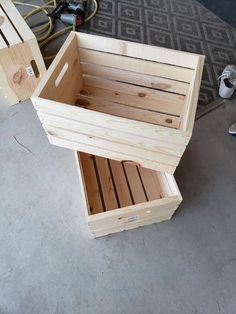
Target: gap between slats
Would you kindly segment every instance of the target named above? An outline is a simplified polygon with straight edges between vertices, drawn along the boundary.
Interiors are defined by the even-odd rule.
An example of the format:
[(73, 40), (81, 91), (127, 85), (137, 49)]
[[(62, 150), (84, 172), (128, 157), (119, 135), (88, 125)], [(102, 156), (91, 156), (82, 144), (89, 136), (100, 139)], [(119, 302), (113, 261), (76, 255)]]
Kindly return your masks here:
[(193, 69), (186, 68), (157, 62), (153, 61), (120, 55), (93, 50), (81, 48), (79, 48), (79, 54), (81, 63), (86, 63), (109, 67), (119, 69), (132, 71), (141, 74), (152, 75), (160, 77), (174, 80), (187, 83), (191, 82), (193, 75)]
[(81, 70), (83, 74), (102, 78), (120, 82), (124, 82), (140, 86), (151, 88), (168, 92), (182, 95), (186, 95), (189, 89), (190, 84), (185, 82), (161, 77), (158, 76), (158, 73), (154, 75), (141, 74), (136, 72), (127, 70), (94, 64), (86, 63), (81, 62)]
[(134, 85), (129, 83), (125, 83), (84, 75), (83, 78), (84, 86), (80, 94), (90, 96), (97, 97), (101, 97), (104, 99), (114, 100), (119, 103), (130, 105), (152, 110), (159, 111), (164, 113), (168, 113), (173, 115), (180, 116), (185, 102), (185, 96), (171, 93), (167, 92), (139, 86)]

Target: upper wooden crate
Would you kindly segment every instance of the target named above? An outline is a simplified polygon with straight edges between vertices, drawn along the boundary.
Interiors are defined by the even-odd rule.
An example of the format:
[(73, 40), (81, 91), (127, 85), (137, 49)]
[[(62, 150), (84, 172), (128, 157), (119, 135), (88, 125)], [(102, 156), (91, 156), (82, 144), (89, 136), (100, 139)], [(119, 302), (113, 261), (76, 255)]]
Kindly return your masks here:
[(8, 100), (9, 105), (15, 104), (30, 97), (41, 79), (41, 76), (46, 70), (35, 36), (10, 0), (1, 0), (0, 3), (0, 90), (1, 94), (3, 94), (4, 98)]
[(33, 95), (32, 100), (45, 130), (51, 143), (57, 145), (92, 154), (122, 161), (132, 161), (144, 167), (169, 173), (174, 172), (187, 145), (192, 133), (204, 61), (204, 57), (199, 55), (108, 38), (80, 33), (71, 32), (63, 46)]

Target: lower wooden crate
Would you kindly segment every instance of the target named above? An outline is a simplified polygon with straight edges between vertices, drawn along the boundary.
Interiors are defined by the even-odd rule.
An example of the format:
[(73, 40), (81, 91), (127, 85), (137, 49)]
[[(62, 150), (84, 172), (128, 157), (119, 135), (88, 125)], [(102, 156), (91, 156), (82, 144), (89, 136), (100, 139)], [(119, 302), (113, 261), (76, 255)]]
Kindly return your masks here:
[(88, 227), (92, 237), (98, 237), (113, 233), (131, 229), (150, 224), (156, 223), (170, 219), (181, 202), (182, 198), (173, 175), (159, 172), (138, 166), (133, 163), (125, 162), (125, 163), (88, 154), (76, 152), (76, 157), (87, 215)]

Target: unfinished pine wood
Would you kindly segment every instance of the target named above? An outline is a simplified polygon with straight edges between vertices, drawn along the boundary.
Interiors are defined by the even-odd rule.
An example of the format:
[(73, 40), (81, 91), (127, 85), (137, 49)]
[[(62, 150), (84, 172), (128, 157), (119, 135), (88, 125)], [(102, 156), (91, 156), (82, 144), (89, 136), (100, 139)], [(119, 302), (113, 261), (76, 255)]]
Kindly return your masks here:
[[(89, 230), (94, 237), (120, 231), (165, 220), (170, 218), (182, 200), (180, 193), (173, 189), (172, 195), (160, 194), (160, 186), (167, 183), (163, 181), (159, 183), (157, 173), (158, 172), (138, 167), (131, 163), (122, 164), (121, 162), (77, 152), (76, 158), (80, 178), (85, 178), (81, 181), (84, 198), (84, 202), (87, 209), (87, 215)], [(105, 204), (105, 212), (101, 205), (100, 199), (103, 199)], [(164, 177), (168, 182), (174, 180), (173, 176), (170, 178)], [(146, 192), (151, 185), (151, 190), (149, 194), (149, 200)], [(98, 190), (97, 185), (98, 176), (101, 187)], [(96, 160), (96, 162), (91, 162), (91, 160)], [(156, 181), (154, 186), (151, 184)], [(100, 193), (100, 198), (97, 194)]]
[[(109, 114), (120, 117), (128, 118), (134, 120), (146, 122), (164, 126), (167, 126), (171, 128), (178, 128), (180, 124), (180, 117), (175, 116), (161, 113), (157, 111), (151, 110), (145, 108), (141, 108), (129, 105), (117, 103), (118, 102), (107, 101), (102, 98), (88, 97), (80, 96), (76, 101), (76, 105), (80, 106), (80, 107), (96, 111), (97, 112), (101, 112)], [(117, 100), (118, 101), (122, 100), (119, 97)]]
[(35, 37), (11, 1), (2, 0), (0, 4), (0, 81), (0, 85), (5, 97), (8, 99), (9, 105), (13, 105), (30, 97), (38, 84), (42, 75), (46, 70), (37, 42)]
[[(130, 160), (134, 156), (127, 155), (129, 154), (124, 154), (121, 152), (107, 151), (107, 149), (105, 148), (96, 147), (76, 142), (66, 139), (51, 135), (47, 135), (48, 139), (51, 144), (74, 150), (78, 149), (82, 152), (86, 152), (91, 154), (95, 154), (102, 157), (106, 155), (108, 155), (113, 159), (121, 161), (125, 161)], [(152, 169), (164, 169), (165, 172), (170, 173), (174, 173), (175, 167), (164, 163), (161, 163), (157, 161), (147, 160), (148, 159), (134, 158), (137, 159), (137, 163), (141, 166)], [(45, 127), (44, 130), (46, 131)]]
[(118, 205), (116, 196), (115, 187), (113, 183), (111, 175), (108, 164), (108, 160), (107, 159), (96, 156), (95, 159), (98, 172), (98, 175), (101, 182), (101, 187), (104, 200), (105, 203), (106, 211), (114, 209), (118, 207)]
[(150, 169), (139, 167), (138, 170), (142, 179), (143, 185), (145, 186), (145, 190), (147, 197), (147, 198), (149, 201), (157, 199), (162, 197), (161, 193), (161, 189), (159, 179), (156, 172), (155, 172)]
[(1, 33), (4, 34), (9, 46), (11, 46), (17, 44), (22, 43), (22, 40), (16, 31), (14, 27), (5, 12), (3, 7), (1, 3), (0, 4), (0, 15), (1, 19), (0, 28)]
[(58, 101), (59, 102), (67, 103), (69, 104), (74, 103), (77, 97), (78, 90), (82, 89), (82, 76), (80, 71), (80, 67), (79, 58), (76, 48), (77, 44), (76, 38), (68, 36), (62, 51), (59, 52), (59, 56), (58, 54), (52, 63), (57, 65), (50, 67), (46, 74), (45, 79), (50, 78), (49, 83), (44, 87), (40, 93), (41, 97)]
[(201, 81), (204, 65), (205, 56), (199, 56), (199, 58), (197, 66), (194, 72), (194, 76), (192, 81), (190, 87), (186, 100), (186, 104), (183, 108), (182, 117), (182, 122), (180, 128), (189, 132), (192, 132), (194, 124), (195, 116), (197, 108), (197, 105), (199, 94), (201, 83)]
[(120, 206), (123, 207), (132, 205), (134, 202), (134, 200), (132, 200), (132, 196), (131, 196), (129, 184), (127, 179), (121, 162), (113, 160), (108, 161), (110, 162), (111, 169), (113, 176), (119, 201)]
[(97, 97), (101, 98), (105, 100), (107, 99), (113, 101), (123, 104), (147, 109), (179, 116), (183, 109), (184, 102), (185, 98), (183, 95), (179, 95), (142, 87), (138, 87), (134, 85), (106, 80), (87, 76), (83, 76), (84, 83), (84, 87), (80, 94), (81, 95)]
[[(174, 164), (175, 166), (178, 162), (179, 158), (173, 155), (169, 155), (162, 153), (154, 151), (147, 151), (140, 147), (130, 147), (130, 146), (118, 143), (111, 143), (109, 147), (106, 147), (106, 140), (100, 138), (95, 136), (90, 136), (79, 133), (66, 130), (62, 128), (58, 128), (50, 126), (46, 126), (47, 131), (48, 135), (49, 135), (64, 139), (71, 140), (76, 143), (80, 143), (95, 147), (96, 148), (101, 147), (105, 147), (109, 151), (117, 152), (117, 154), (124, 148), (124, 156), (130, 156), (129, 154), (136, 156), (137, 160), (146, 159), (152, 161), (158, 160), (161, 162), (165, 163), (170, 166)], [(128, 158), (123, 159), (126, 160), (133, 160)]]
[(156, 76), (157, 74), (153, 75), (141, 74), (136, 72), (125, 70), (118, 68), (111, 67), (88, 63), (81, 63), (81, 69), (83, 74), (99, 77), (106, 79), (109, 79), (115, 81), (131, 83), (132, 84), (162, 90), (182, 95), (186, 95), (189, 88), (189, 83), (181, 82), (180, 81)]
[(132, 164), (133, 163), (124, 163), (124, 167), (130, 187), (133, 198), (135, 204), (140, 203), (146, 202), (147, 200), (145, 193), (145, 190), (143, 186), (138, 173), (137, 166)]
[[(35, 92), (32, 100), (51, 143), (57, 145), (120, 161), (132, 160), (141, 166), (173, 174), (191, 137), (201, 79), (204, 57), (198, 55), (132, 43), (91, 35), (71, 32), (68, 38)], [(69, 65), (65, 71), (65, 64)]]
[[(147, 151), (151, 150), (168, 154), (173, 155), (178, 157), (182, 156), (185, 146), (182, 147), (173, 143), (169, 143), (164, 141), (160, 141), (151, 139), (144, 139), (140, 138), (138, 134), (131, 134), (127, 135), (126, 131), (121, 129), (119, 133), (112, 129), (105, 129), (102, 125), (98, 126), (94, 124), (89, 125), (81, 121), (73, 120), (69, 120), (63, 117), (58, 116), (54, 116), (50, 114), (46, 113), (37, 113), (40, 119), (44, 125), (54, 126), (60, 128), (66, 129), (70, 128), (71, 130), (76, 132), (80, 132), (81, 125), (83, 128), (83, 134), (86, 134), (91, 137), (95, 134), (100, 138), (106, 139), (108, 138), (114, 142), (118, 142), (122, 144), (126, 144), (131, 146), (140, 147), (140, 146)], [(138, 140), (138, 145), (136, 144)]]
[(24, 42), (25, 41), (35, 40), (35, 36), (31, 30), (22, 18), (21, 14), (19, 12), (15, 7), (12, 1), (6, 0), (1, 0), (1, 5), (5, 12), (8, 16), (15, 26), (16, 30)]
[(156, 62), (148, 61), (144, 58), (145, 59), (137, 59), (124, 56), (116, 55), (108, 53), (96, 51), (84, 49), (79, 49), (79, 53), (81, 62), (110, 67), (141, 73), (149, 75), (157, 75), (164, 78), (171, 78), (174, 80), (190, 83), (193, 75), (193, 70), (188, 68), (183, 68), (161, 63)]
[(161, 47), (150, 46), (143, 44), (126, 41), (105, 37), (93, 35), (86, 36), (89, 34), (82, 33), (78, 35), (78, 47), (88, 49), (111, 53), (136, 58), (148, 60), (160, 63), (169, 64), (176, 65), (174, 66), (184, 67), (192, 69), (196, 68), (199, 55), (191, 53), (179, 51), (174, 50)]
[(98, 180), (95, 169), (94, 164), (94, 158), (92, 155), (84, 154), (80, 154), (81, 162), (83, 165), (84, 172), (85, 184), (88, 188), (87, 190), (88, 192), (88, 196), (90, 208), (89, 209), (91, 213), (91, 214), (95, 214), (104, 211), (102, 210), (106, 210), (103, 207), (102, 199), (99, 187)]
[[(117, 131), (117, 137), (119, 132), (125, 132), (128, 138), (130, 135), (138, 137), (140, 141), (150, 139), (157, 141), (157, 146), (162, 145), (159, 143), (163, 143), (164, 147), (174, 147), (173, 150), (177, 152), (181, 145), (184, 150), (189, 141), (190, 136), (184, 132), (179, 130), (167, 128), (162, 126), (146, 123), (142, 123), (129, 119), (125, 119), (121, 117), (117, 117), (98, 112), (96, 112), (73, 106), (68, 106), (62, 103), (39, 98), (33, 96), (32, 100), (39, 115), (45, 116), (45, 114), (50, 114), (53, 118), (58, 116), (68, 118), (68, 123), (72, 123), (73, 121), (77, 121), (91, 127), (92, 126), (96, 126), (104, 128), (104, 130), (110, 130)], [(145, 139), (143, 137), (145, 131)], [(144, 145), (143, 141), (141, 145)], [(173, 146), (176, 144), (176, 147)]]

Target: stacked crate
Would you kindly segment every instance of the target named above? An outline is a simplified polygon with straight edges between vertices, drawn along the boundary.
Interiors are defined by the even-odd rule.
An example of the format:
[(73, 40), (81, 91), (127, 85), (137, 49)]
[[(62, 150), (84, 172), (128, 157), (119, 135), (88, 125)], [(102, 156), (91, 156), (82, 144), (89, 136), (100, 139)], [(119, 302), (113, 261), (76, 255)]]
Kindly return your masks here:
[(75, 150), (88, 220), (88, 225), (92, 235), (96, 237), (170, 219), (182, 199), (173, 175), (189, 141), (192, 133), (200, 86), (204, 60), (203, 56), (162, 48), (86, 34), (71, 32), (63, 46), (33, 95), (32, 100), (51, 144)]

